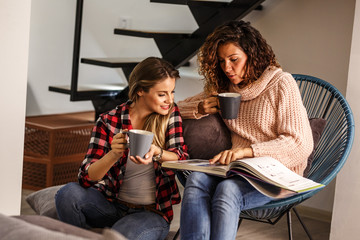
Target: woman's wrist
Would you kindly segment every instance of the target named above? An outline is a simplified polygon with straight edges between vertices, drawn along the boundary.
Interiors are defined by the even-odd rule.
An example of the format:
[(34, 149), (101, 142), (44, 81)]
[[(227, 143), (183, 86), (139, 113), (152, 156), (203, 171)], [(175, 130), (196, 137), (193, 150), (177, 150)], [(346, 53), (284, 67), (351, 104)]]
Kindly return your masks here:
[(123, 152), (117, 152), (113, 150), (110, 150), (107, 155), (108, 155), (108, 159), (111, 161), (115, 161), (113, 162), (119, 161), (117, 160), (123, 156)]
[(245, 149), (245, 155), (244, 153), (245, 157), (254, 157), (253, 149), (250, 147), (246, 148)]
[(238, 148), (234, 148), (233, 150), (236, 154), (236, 158), (238, 159), (245, 158), (249, 158), (254, 157), (253, 151), (251, 147), (245, 148), (240, 147)]
[(158, 147), (158, 151), (159, 149), (158, 153), (153, 156), (152, 160), (156, 162), (156, 161), (160, 161), (162, 158), (163, 153), (163, 149), (160, 147)]

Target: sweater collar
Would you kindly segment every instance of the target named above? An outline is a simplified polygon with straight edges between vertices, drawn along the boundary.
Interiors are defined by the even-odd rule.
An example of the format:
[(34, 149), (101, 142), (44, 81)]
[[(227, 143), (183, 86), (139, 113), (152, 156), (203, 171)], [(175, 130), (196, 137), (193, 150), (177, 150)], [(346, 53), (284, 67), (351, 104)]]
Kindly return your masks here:
[(254, 82), (242, 88), (240, 88), (236, 85), (230, 85), (230, 89), (228, 89), (232, 92), (236, 92), (241, 94), (241, 100), (244, 101), (252, 100), (253, 99), (260, 95), (265, 89), (276, 74), (282, 71), (281, 69), (273, 66), (269, 66), (258, 79)]

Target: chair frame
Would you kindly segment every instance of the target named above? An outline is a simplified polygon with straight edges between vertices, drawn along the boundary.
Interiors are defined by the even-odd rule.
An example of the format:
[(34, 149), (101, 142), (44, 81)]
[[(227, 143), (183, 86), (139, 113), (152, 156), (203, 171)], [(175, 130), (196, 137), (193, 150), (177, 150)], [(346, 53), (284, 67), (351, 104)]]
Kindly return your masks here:
[[(327, 185), (332, 181), (343, 166), (351, 150), (354, 137), (354, 121), (352, 112), (350, 107), (344, 96), (331, 84), (321, 79), (311, 76), (299, 74), (293, 74), (294, 79), (297, 81), (303, 101), (308, 113), (309, 118), (323, 118), (327, 120), (326, 126), (316, 149), (312, 166), (307, 177), (322, 184)], [(241, 213), (238, 227), (244, 219), (268, 223), (274, 225), (286, 214), (287, 218), (288, 231), (289, 239), (293, 239), (292, 234), (291, 209), (295, 213), (308, 237), (312, 239), (311, 235), (297, 211), (295, 206), (316, 194), (322, 189), (299, 194), (288, 198), (273, 201), (260, 207), (245, 211)], [(329, 160), (334, 160), (329, 168), (323, 170), (323, 163)], [(338, 124), (339, 119), (344, 119), (344, 123)], [(264, 216), (255, 216), (259, 214)]]

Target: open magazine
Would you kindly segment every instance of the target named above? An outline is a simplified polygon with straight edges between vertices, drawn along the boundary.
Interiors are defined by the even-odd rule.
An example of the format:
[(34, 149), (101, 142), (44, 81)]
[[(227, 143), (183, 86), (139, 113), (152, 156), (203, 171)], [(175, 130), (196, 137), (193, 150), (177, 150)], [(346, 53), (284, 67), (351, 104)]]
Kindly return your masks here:
[(162, 163), (162, 167), (165, 168), (195, 171), (203, 172), (223, 177), (230, 177), (235, 175), (239, 175), (245, 179), (255, 188), (262, 193), (273, 198), (282, 198), (291, 196), (296, 194), (314, 190), (324, 187), (323, 185), (301, 176), (292, 171), (283, 165), (282, 163), (275, 159), (270, 157), (257, 157), (255, 158), (246, 158), (232, 162), (228, 165), (210, 164), (208, 160), (199, 159), (195, 159), (175, 161), (166, 161)]

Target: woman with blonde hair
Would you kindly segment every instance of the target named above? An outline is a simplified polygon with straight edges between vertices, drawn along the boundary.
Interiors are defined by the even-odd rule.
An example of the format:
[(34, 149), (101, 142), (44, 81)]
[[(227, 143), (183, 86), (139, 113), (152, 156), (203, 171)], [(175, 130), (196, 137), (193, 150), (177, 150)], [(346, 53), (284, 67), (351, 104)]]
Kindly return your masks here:
[[(161, 169), (161, 161), (188, 159), (187, 149), (182, 137), (182, 122), (178, 108), (174, 102), (174, 94), (175, 82), (179, 75), (178, 71), (169, 63), (161, 58), (149, 57), (138, 64), (131, 73), (129, 80), (129, 101), (120, 105), (108, 112), (100, 115), (93, 130), (86, 156), (80, 167), (78, 178), (80, 183), (69, 183), (59, 190), (56, 196), (56, 206), (59, 219), (70, 224), (84, 228), (97, 228), (110, 227), (130, 239), (164, 239), (168, 233), (170, 223), (173, 217), (172, 205), (180, 203), (180, 196), (173, 171)], [(134, 157), (129, 155), (126, 132), (132, 129), (143, 129), (154, 133), (153, 143), (144, 158), (138, 156)]]

